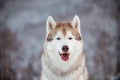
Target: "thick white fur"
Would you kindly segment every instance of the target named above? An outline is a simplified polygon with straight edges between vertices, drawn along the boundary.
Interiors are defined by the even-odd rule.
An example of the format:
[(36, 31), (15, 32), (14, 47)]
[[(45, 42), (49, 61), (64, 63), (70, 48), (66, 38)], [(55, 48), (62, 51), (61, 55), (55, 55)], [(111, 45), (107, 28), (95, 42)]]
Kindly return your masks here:
[[(44, 50), (44, 52), (42, 56), (42, 70), (41, 79), (39, 80), (87, 80), (87, 72), (85, 64), (85, 55), (83, 53), (83, 40), (80, 41), (76, 40), (70, 31), (67, 32), (66, 36), (63, 35), (61, 31), (60, 31), (55, 35), (53, 40), (49, 42), (45, 41)], [(69, 47), (70, 59), (67, 61), (63, 61), (60, 56), (58, 52), (62, 53), (62, 46), (63, 46), (66, 45)], [(47, 36), (49, 33), (51, 28), (48, 27), (52, 25), (52, 28), (54, 28), (56, 24), (56, 23), (52, 17), (50, 15), (47, 20), (46, 26)], [(80, 27), (80, 21), (78, 16), (73, 17), (72, 26), (76, 26), (77, 29), (81, 36)], [(59, 37), (62, 39), (60, 40), (56, 40), (57, 37)], [(70, 37), (74, 38), (71, 40), (67, 39)]]

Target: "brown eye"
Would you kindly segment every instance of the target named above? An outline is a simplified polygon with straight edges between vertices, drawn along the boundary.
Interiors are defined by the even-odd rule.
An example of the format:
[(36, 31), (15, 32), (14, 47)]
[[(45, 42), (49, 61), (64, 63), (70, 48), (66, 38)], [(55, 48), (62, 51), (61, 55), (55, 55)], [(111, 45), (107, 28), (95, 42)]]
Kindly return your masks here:
[(72, 40), (72, 37), (67, 38), (70, 40)]
[(55, 39), (60, 40), (62, 39), (58, 37), (58, 38)]

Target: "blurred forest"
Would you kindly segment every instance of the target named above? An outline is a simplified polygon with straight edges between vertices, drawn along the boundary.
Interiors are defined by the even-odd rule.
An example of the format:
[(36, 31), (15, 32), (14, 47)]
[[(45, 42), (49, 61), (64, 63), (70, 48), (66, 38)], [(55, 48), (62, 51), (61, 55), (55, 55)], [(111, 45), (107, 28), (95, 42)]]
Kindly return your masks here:
[(55, 20), (68, 21), (72, 20), (73, 16), (77, 14), (80, 18), (81, 22), (81, 29), (85, 42), (85, 50), (87, 61), (87, 65), (89, 73), (89, 80), (120, 80), (120, 0), (0, 0), (0, 80), (39, 80), (41, 69), (41, 62), (40, 60), (45, 36), (46, 20), (49, 15), (54, 16)]

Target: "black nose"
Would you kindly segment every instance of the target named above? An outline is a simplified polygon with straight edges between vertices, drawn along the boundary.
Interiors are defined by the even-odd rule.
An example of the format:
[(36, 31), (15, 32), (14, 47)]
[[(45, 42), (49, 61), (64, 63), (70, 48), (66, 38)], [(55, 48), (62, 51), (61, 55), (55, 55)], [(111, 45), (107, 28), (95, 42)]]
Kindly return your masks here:
[(63, 53), (64, 52), (68, 52), (69, 48), (67, 45), (64, 45), (62, 48)]

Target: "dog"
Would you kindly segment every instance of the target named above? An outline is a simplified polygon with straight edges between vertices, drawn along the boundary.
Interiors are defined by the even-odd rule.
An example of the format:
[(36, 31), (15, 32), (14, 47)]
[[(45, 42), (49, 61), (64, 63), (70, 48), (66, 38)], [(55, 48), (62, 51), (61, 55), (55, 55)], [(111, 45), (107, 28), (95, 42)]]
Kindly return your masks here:
[(50, 15), (47, 19), (46, 24), (46, 36), (44, 46), (44, 54), (43, 52), (41, 60), (42, 62), (42, 69), (41, 76), (40, 80), (88, 80), (88, 74), (86, 66), (85, 58), (85, 54), (83, 53), (84, 43), (80, 28), (80, 20), (78, 16), (76, 14), (71, 22), (63, 22), (55, 21)]

